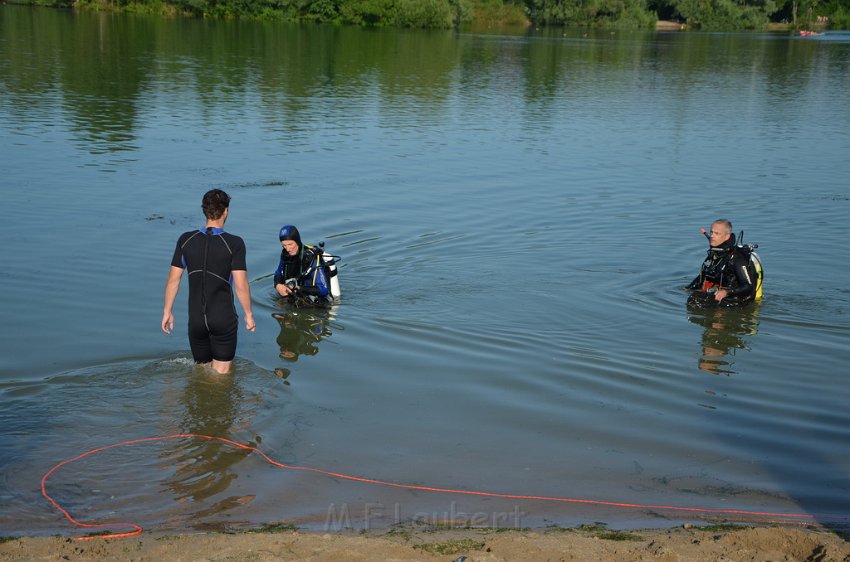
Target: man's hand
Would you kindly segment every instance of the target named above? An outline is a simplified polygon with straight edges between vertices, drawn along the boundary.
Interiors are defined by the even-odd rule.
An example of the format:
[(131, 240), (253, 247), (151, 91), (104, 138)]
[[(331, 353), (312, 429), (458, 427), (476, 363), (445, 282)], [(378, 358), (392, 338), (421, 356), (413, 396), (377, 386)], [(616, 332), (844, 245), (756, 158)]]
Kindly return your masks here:
[(281, 296), (288, 296), (292, 295), (294, 296), (298, 296), (300, 292), (300, 287), (292, 282), (288, 283), (290, 284), (277, 284), (276, 288), (278, 292)]
[(184, 270), (175, 266), (171, 266), (169, 272), (168, 278), (166, 282), (164, 297), (163, 314), (161, 325), (162, 330), (167, 334), (170, 334), (173, 328), (174, 321), (172, 311), (173, 305), (178, 292), (181, 278)]
[(173, 315), (171, 311), (164, 311), (161, 326), (162, 330), (167, 334), (171, 334), (173, 327), (174, 322)]
[(728, 296), (728, 291), (725, 289), (720, 289), (714, 293), (714, 297), (715, 301), (720, 302), (725, 298)]
[(246, 313), (245, 317), (245, 321), (246, 329), (249, 331), (253, 332), (256, 328), (256, 324), (254, 320), (253, 314), (249, 313)]

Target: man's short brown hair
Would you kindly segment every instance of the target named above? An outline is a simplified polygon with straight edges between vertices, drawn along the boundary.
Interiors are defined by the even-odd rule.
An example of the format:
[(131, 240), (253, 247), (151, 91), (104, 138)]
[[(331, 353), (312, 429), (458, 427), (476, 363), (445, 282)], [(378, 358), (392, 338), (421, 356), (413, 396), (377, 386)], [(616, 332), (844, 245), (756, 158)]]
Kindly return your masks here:
[(216, 220), (222, 217), (225, 210), (229, 207), (230, 197), (227, 193), (219, 189), (212, 189), (205, 194), (202, 201), (202, 207), (205, 217), (212, 220)]

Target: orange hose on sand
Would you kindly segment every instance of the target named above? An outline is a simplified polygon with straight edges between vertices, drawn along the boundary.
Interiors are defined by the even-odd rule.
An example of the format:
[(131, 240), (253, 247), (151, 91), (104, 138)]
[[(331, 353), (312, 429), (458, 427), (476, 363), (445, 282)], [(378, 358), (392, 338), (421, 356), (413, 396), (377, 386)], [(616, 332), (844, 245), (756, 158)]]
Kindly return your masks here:
[(41, 482), (42, 495), (73, 524), (79, 527), (89, 529), (104, 529), (122, 527), (131, 529), (127, 532), (94, 534), (75, 538), (75, 540), (89, 540), (99, 538), (119, 538), (135, 536), (142, 533), (143, 528), (134, 523), (122, 522), (95, 524), (80, 522), (47, 493), (46, 483), (50, 476), (59, 469), (74, 462), (110, 449), (143, 443), (177, 439), (203, 439), (215, 441), (258, 454), (269, 463), (279, 468), (316, 473), (336, 478), (368, 484), (412, 490), (451, 494), (522, 500), (567, 503), (649, 510), (658, 510), (722, 516), (733, 516), (751, 518), (776, 518), (788, 521), (809, 522), (816, 520), (850, 520), (850, 517), (840, 516), (817, 515), (804, 513), (781, 513), (734, 509), (714, 509), (665, 505), (653, 505), (585, 499), (466, 490), (396, 483), (344, 474), (312, 467), (288, 465), (274, 460), (259, 448), (239, 443), (225, 438), (188, 433), (144, 438), (120, 442), (90, 450), (73, 458), (60, 462), (43, 475)]

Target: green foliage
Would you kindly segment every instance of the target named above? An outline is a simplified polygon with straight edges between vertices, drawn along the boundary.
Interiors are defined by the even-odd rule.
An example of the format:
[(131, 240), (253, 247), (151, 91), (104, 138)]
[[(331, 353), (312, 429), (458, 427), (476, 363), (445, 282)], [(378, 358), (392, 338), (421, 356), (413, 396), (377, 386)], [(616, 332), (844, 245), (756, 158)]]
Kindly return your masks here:
[(553, 0), (528, 0), (527, 4), (532, 20), (538, 23), (546, 25), (556, 24), (565, 24), (576, 19), (578, 2), (568, 2)]
[(647, 8), (646, 0), (527, 0), (528, 9), (533, 21), (546, 25), (564, 25), (568, 24), (586, 26), (630, 28), (637, 28), (653, 26), (656, 20), (656, 15)]
[(342, 0), (338, 10), (340, 22), (370, 26), (393, 26), (402, 27), (443, 29), (452, 27), (459, 21), (468, 18), (469, 4), (466, 0)]
[[(799, 27), (825, 26), (842, 29), (850, 28), (850, 0), (780, 0), (728, 0), (9, 0), (15, 2), (58, 7), (73, 7), (173, 15), (184, 14), (199, 17), (232, 18), (236, 17), (375, 26), (446, 29), (472, 22), (479, 25), (526, 25), (531, 21), (539, 25), (574, 25), (578, 26), (633, 29), (653, 27), (658, 18), (687, 20), (691, 27), (707, 30), (763, 29), (769, 21), (787, 21)], [(818, 16), (827, 17), (829, 23), (817, 22)]]
[(478, 24), (487, 25), (527, 25), (530, 23), (526, 12), (526, 8), (523, 2), (513, 1), (504, 2), (501, 0), (475, 0), (467, 11), (467, 17), (461, 19), (462, 22), (469, 21), (473, 21)]
[(67, 8), (74, 6), (74, 0), (8, 0), (8, 3), (13, 4), (23, 4), (48, 7)]
[(322, 22), (337, 22), (340, 16), (339, 11), (339, 0), (316, 0), (308, 5), (306, 12), (306, 19)]
[(347, 23), (351, 23), (359, 25), (381, 25), (387, 18), (391, 10), (392, 0), (350, 0), (342, 5), (340, 9), (340, 14), (343, 21)]
[[(788, 0), (781, 11), (783, 19), (784, 18), (800, 27), (812, 28), (823, 27), (829, 27), (835, 29), (850, 29), (850, 0)], [(794, 21), (794, 10), (796, 6), (797, 21)], [(824, 22), (818, 20), (819, 17), (828, 19)]]
[(721, 30), (762, 29), (768, 24), (768, 15), (776, 10), (774, 0), (712, 0), (676, 0), (675, 5), (679, 14), (691, 24), (697, 26), (703, 30)]
[(436, 29), (453, 27), (455, 13), (452, 9), (447, 0), (398, 0), (395, 20), (391, 23), (397, 26), (416, 28), (431, 28)]
[(838, 6), (830, 14), (830, 26), (837, 29), (850, 29), (850, 7)]

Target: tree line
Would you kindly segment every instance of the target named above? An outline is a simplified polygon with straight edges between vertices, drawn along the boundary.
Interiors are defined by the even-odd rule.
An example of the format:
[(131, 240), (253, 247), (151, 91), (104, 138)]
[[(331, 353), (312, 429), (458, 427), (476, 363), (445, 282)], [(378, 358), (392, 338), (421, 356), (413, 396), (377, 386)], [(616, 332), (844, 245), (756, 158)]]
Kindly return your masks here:
[(220, 18), (241, 17), (287, 21), (440, 29), (462, 28), (469, 25), (482, 24), (555, 26), (559, 25), (628, 29), (653, 28), (659, 19), (676, 21), (690, 29), (717, 31), (766, 29), (771, 25), (790, 28), (850, 28), (850, 0), (17, 0), (29, 4)]

